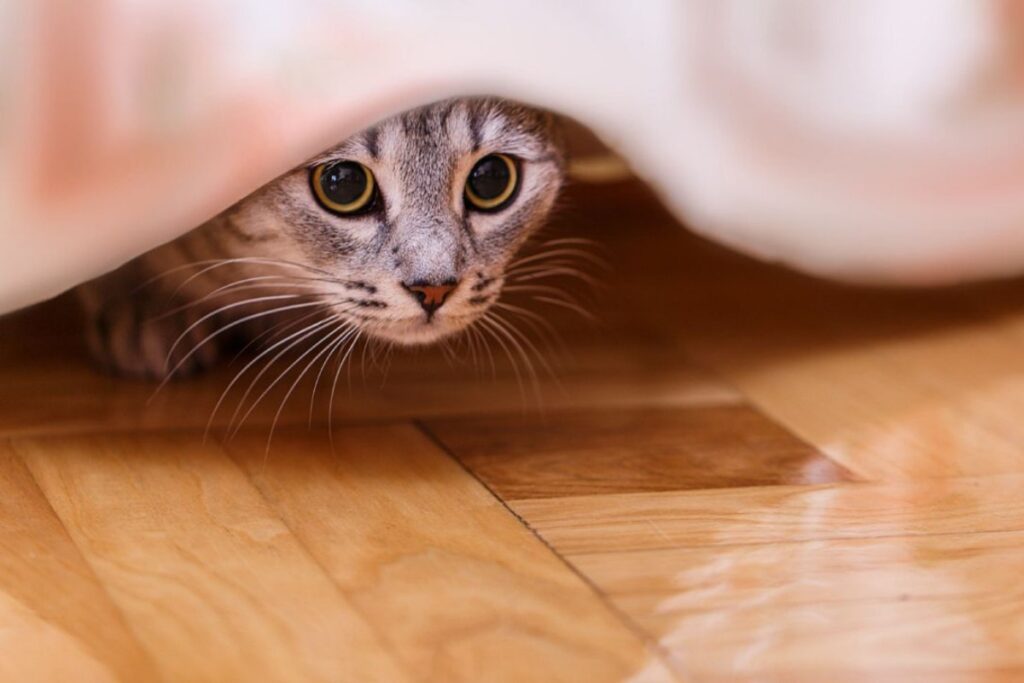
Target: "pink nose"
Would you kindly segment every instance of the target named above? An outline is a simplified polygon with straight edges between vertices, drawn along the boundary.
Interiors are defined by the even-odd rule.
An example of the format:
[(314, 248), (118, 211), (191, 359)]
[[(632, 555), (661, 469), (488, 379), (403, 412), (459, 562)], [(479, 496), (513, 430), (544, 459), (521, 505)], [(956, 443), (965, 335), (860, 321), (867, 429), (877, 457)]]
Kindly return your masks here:
[(417, 299), (428, 315), (431, 315), (444, 304), (449, 295), (457, 288), (459, 282), (449, 282), (442, 284), (432, 284), (419, 282), (412, 284), (404, 285), (407, 290)]

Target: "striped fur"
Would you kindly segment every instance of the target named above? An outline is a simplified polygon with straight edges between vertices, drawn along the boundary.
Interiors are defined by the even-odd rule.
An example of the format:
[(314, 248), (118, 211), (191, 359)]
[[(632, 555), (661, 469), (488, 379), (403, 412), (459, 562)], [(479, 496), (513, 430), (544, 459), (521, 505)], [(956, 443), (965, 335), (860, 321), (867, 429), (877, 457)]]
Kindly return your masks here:
[[(299, 330), (303, 320), (328, 320), (320, 334), (346, 331), (402, 344), (426, 344), (462, 330), (484, 314), (498, 297), (510, 259), (548, 215), (564, 178), (564, 158), (552, 115), (497, 99), (456, 99), (422, 107), (381, 122), (279, 178), (179, 240), (148, 253), (107, 276), (78, 288), (88, 322), (87, 337), (92, 354), (106, 367), (118, 373), (155, 378), (198, 371), (216, 363), (225, 353), (291, 321)], [(312, 196), (308, 177), (316, 163), (344, 159), (359, 161), (374, 171), (383, 202), (380, 210), (357, 217), (337, 217), (321, 209)], [(510, 206), (494, 214), (467, 211), (462, 195), (466, 178), (477, 159), (496, 151), (516, 157), (521, 163), (520, 190)], [(443, 307), (430, 318), (402, 283), (415, 281), (460, 282)]]

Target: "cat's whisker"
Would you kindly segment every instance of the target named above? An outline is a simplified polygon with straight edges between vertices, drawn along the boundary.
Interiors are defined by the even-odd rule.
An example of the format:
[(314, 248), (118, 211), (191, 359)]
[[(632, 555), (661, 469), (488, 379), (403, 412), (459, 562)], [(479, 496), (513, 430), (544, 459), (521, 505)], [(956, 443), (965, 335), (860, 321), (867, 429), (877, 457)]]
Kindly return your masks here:
[(233, 293), (250, 289), (284, 287), (313, 289), (319, 291), (324, 291), (323, 284), (332, 282), (324, 278), (303, 278), (276, 276), (261, 276), (257, 277), (246, 278), (223, 285), (201, 297), (198, 301), (206, 301), (221, 295)]
[(474, 369), (475, 372), (479, 373), (476, 350), (472, 343), (471, 337), (469, 333), (469, 328), (465, 328), (460, 331), (457, 338), (460, 344), (465, 346), (466, 351), (470, 357), (470, 363)]
[(375, 348), (375, 339), (372, 337), (368, 337), (364, 342), (360, 354), (360, 376), (364, 389), (366, 386), (367, 371), (366, 366), (368, 354), (372, 353)]
[[(589, 310), (576, 299), (569, 294), (556, 288), (550, 288), (555, 291), (547, 291), (547, 287), (545, 290), (537, 290), (539, 294), (527, 294), (531, 300), (558, 306), (571, 310), (585, 319), (591, 322), (595, 322), (596, 318)], [(518, 291), (526, 293), (532, 291), (528, 288), (519, 289), (511, 288), (508, 290), (514, 293)]]
[(524, 407), (527, 403), (527, 394), (520, 369), (517, 361), (509, 346), (498, 332), (491, 317), (491, 311), (480, 319), (481, 326), (481, 330), (488, 332), (503, 350), (511, 365), (517, 381), (522, 398)]
[[(181, 283), (177, 287), (171, 295), (172, 299), (193, 281), (217, 269), (230, 265), (248, 265), (275, 266), (283, 268), (291, 268), (319, 274), (328, 277), (332, 277), (329, 272), (301, 263), (265, 257), (236, 257), (236, 258), (194, 262), (166, 272), (171, 273), (199, 265), (208, 264), (199, 271), (193, 274)], [(157, 280), (163, 276), (157, 276)]]
[[(233, 388), (249, 370), (265, 357), (283, 345), (288, 344), (285, 348), (286, 351), (310, 336), (333, 320), (329, 318), (306, 326), (269, 346), (254, 357), (235, 375), (221, 394), (210, 415), (206, 430), (207, 436), (211, 430), (213, 423), (221, 407)], [(227, 424), (229, 429), (237, 412)]]
[(355, 334), (347, 347), (339, 347), (344, 349), (338, 362), (331, 388), (328, 406), (328, 433), (331, 446), (333, 452), (334, 446), (333, 427), (334, 405), (338, 382), (341, 374), (341, 370), (345, 367), (351, 354), (362, 334), (362, 329), (356, 328)]
[[(528, 335), (511, 321), (505, 321), (511, 332), (519, 336), (535, 355), (550, 379), (559, 390), (563, 389), (560, 376), (555, 367), (561, 360), (557, 355), (551, 344), (535, 325), (531, 325), (531, 329), (538, 334), (545, 348), (541, 350)], [(527, 318), (519, 317), (528, 325), (533, 322)], [(558, 342), (562, 342), (562, 338), (553, 332), (554, 337)], [(564, 350), (567, 358), (569, 356), (568, 351)], [(495, 314), (500, 319), (502, 317)]]
[[(172, 309), (145, 322), (148, 323), (156, 322), (166, 319), (184, 311), (200, 306), (219, 296), (234, 295), (242, 291), (259, 290), (267, 290), (271, 292), (285, 294), (281, 289), (302, 290), (309, 290), (305, 292), (290, 292), (297, 296), (310, 296), (322, 293), (324, 288), (314, 285), (299, 283), (290, 283), (286, 282), (277, 284), (253, 284), (236, 286), (232, 285), (226, 285), (213, 292), (207, 294), (200, 298)], [(248, 302), (252, 303), (256, 299), (249, 299)]]
[[(204, 346), (215, 338), (236, 327), (252, 320), (293, 310), (324, 305), (323, 301), (305, 302), (258, 312), (233, 321), (220, 327), (195, 344), (167, 373), (157, 390), (162, 389), (167, 383), (184, 365), (194, 355)], [(197, 326), (199, 322), (192, 324), (178, 339), (168, 352), (165, 361), (165, 367), (170, 367), (171, 358), (175, 349), (189, 332)]]
[(546, 247), (572, 245), (584, 246), (589, 248), (601, 250), (605, 249), (603, 243), (589, 238), (577, 237), (561, 237), (547, 240), (537, 243), (539, 247)]
[(286, 319), (272, 325), (267, 329), (256, 335), (239, 350), (229, 364), (237, 362), (239, 358), (243, 357), (250, 349), (265, 340), (273, 341), (279, 338), (279, 336), (305, 322), (311, 318), (322, 314), (322, 311), (316, 310), (294, 319)]
[(528, 309), (515, 305), (499, 301), (494, 304), (497, 308), (508, 311), (528, 324), (549, 347), (556, 347), (559, 353), (568, 355), (564, 340), (554, 326), (542, 316)]
[(551, 258), (562, 257), (573, 257), (585, 261), (602, 268), (607, 268), (608, 264), (606, 260), (599, 256), (587, 250), (568, 247), (562, 247), (545, 251), (520, 258), (509, 264), (509, 273), (526, 265)]
[(200, 272), (195, 273), (178, 285), (168, 297), (168, 301), (172, 300), (189, 284), (196, 279), (218, 268), (230, 265), (254, 264), (304, 270), (330, 278), (331, 274), (304, 264), (265, 257), (238, 257), (225, 259), (210, 259), (186, 263), (163, 271), (147, 279), (137, 286), (130, 292), (130, 296), (134, 296), (155, 283), (177, 273), (200, 267)]
[[(165, 375), (151, 396), (148, 402), (152, 401), (165, 387), (190, 358), (194, 355), (206, 344), (216, 337), (232, 328), (254, 319), (319, 304), (316, 302), (282, 307), (260, 312), (232, 322), (214, 331), (195, 344)], [(165, 367), (169, 366), (172, 350), (165, 359)]]
[(389, 375), (393, 359), (394, 345), (392, 342), (386, 340), (383, 342), (385, 350), (382, 365), (382, 371), (381, 382), (379, 386), (381, 388), (385, 387)]
[(465, 327), (459, 331), (451, 338), (455, 353), (459, 360), (464, 363), (468, 355), (469, 363), (477, 376), (479, 376), (479, 367), (477, 357), (476, 349), (472, 342), (472, 338), (470, 334), (470, 327)]
[[(177, 372), (188, 359), (214, 338), (242, 324), (268, 316), (299, 309), (320, 306), (326, 308), (337, 307), (339, 303), (338, 299), (342, 297), (342, 303), (344, 295), (339, 294), (331, 296), (319, 296), (316, 300), (260, 311), (229, 322), (208, 335), (191, 348), (178, 362), (165, 378), (164, 383)], [(212, 316), (235, 306), (226, 306), (205, 316), (191, 325), (178, 338), (169, 350), (165, 359), (165, 367), (169, 366), (171, 357), (176, 347), (191, 330)], [(268, 300), (270, 296), (265, 298), (251, 299), (236, 303), (242, 305)], [(286, 298), (307, 298), (311, 295), (286, 295)], [(356, 306), (352, 305), (340, 310), (344, 311), (353, 310)]]
[(557, 267), (562, 267), (575, 270), (583, 273), (592, 274), (588, 268), (591, 268), (590, 264), (581, 264), (579, 260), (562, 257), (554, 257), (508, 269), (505, 273), (506, 278), (516, 275), (530, 273)]
[(243, 286), (258, 282), (280, 282), (284, 284), (297, 283), (303, 283), (311, 281), (323, 281), (323, 278), (314, 278), (278, 275), (259, 275), (240, 279), (225, 284), (204, 295), (203, 299), (211, 298), (225, 292), (234, 291)]
[[(315, 403), (319, 386), (323, 375), (332, 358), (334, 358), (336, 353), (347, 340), (349, 337), (342, 333), (330, 346), (329, 351), (325, 356), (315, 380), (311, 393), (308, 420), (308, 427), (312, 429), (314, 417)], [(350, 326), (349, 331), (354, 333), (354, 326)]]
[(551, 268), (544, 268), (521, 273), (517, 273), (507, 278), (507, 282), (511, 284), (530, 282), (547, 279), (558, 276), (563, 276), (580, 280), (590, 286), (596, 289), (602, 289), (602, 284), (590, 275), (584, 272), (574, 268), (564, 267), (553, 267)]
[[(324, 328), (337, 323), (337, 319), (332, 317), (310, 325), (296, 333), (296, 338), (282, 348), (262, 367), (250, 381), (248, 386), (239, 400), (237, 406), (228, 423), (227, 439), (231, 439), (236, 435), (247, 417), (251, 414), (256, 405), (266, 393), (262, 394), (245, 414), (241, 421), (237, 421), (239, 416), (245, 408), (246, 402), (259, 383), (260, 379), (270, 371), (280, 359), (305, 341), (321, 332)], [(274, 387), (275, 381), (268, 389)], [(299, 358), (304, 357), (305, 353)]]
[[(181, 343), (192, 331), (205, 322), (229, 310), (243, 306), (272, 301), (293, 300), (303, 297), (301, 295), (287, 294), (251, 298), (235, 302), (225, 305), (205, 314), (191, 324), (177, 337), (168, 350), (165, 362), (165, 367), (169, 365), (174, 352)], [(243, 321), (237, 321), (233, 324), (238, 324)]]
[(459, 332), (459, 337), (465, 345), (470, 359), (470, 363), (474, 371), (475, 377), (479, 378), (481, 371), (480, 366), (479, 351), (473, 333), (473, 325), (471, 324)]
[(574, 312), (590, 322), (595, 323), (598, 321), (595, 315), (581, 306), (559, 298), (544, 296), (534, 296), (534, 300), (546, 303), (566, 309)]
[(497, 368), (493, 353), (487, 338), (483, 334), (479, 327), (473, 324), (469, 329), (473, 336), (479, 343), (482, 349), (486, 352), (491, 372), (492, 381), (495, 381), (497, 377)]
[(539, 405), (543, 405), (543, 397), (538, 372), (526, 349), (531, 350), (548, 373), (554, 378), (555, 374), (550, 365), (529, 338), (503, 318), (498, 313), (493, 313), (491, 317), (492, 322), (498, 327), (518, 352), (529, 372), (532, 386)]
[(445, 361), (450, 369), (454, 369), (454, 360), (449, 338), (443, 338), (437, 342), (437, 348), (445, 359)]
[(511, 293), (526, 293), (533, 300), (536, 294), (550, 296), (561, 300), (571, 305), (582, 306), (580, 301), (564, 290), (560, 288), (546, 285), (525, 284), (527, 285), (513, 285), (505, 287), (503, 291)]
[(311, 359), (297, 376), (281, 401), (272, 421), (266, 445), (265, 460), (269, 455), (271, 445), (276, 426), (288, 401), (303, 378), (314, 365), (319, 358), (329, 352), (332, 347), (332, 343), (338, 336), (342, 336), (351, 329), (342, 322), (325, 335), (324, 339), (314, 344), (305, 352), (301, 355), (272, 382), (261, 395), (251, 406), (248, 412), (243, 417), (235, 431), (237, 431), (260, 402), (280, 380), (288, 374), (303, 358), (322, 346), (322, 350), (315, 355)]
[(369, 339), (372, 344), (371, 356), (372, 370), (382, 374), (382, 381), (381, 385), (383, 387), (389, 367), (393, 348), (391, 344), (384, 340), (376, 338)]

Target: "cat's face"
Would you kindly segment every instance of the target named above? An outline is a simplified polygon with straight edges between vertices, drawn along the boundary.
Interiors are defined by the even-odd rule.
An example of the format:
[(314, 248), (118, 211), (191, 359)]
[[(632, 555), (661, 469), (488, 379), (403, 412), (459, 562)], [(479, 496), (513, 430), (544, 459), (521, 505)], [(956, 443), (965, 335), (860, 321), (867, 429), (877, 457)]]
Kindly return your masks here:
[(340, 144), (302, 168), (289, 173), (235, 207), (228, 217), (250, 252), (304, 263), (332, 275), (316, 285), (337, 315), (375, 337), (406, 344), (427, 343), (461, 330), (484, 314), (500, 293), (507, 265), (521, 244), (546, 219), (563, 181), (563, 158), (551, 115), (510, 103), (491, 99), (459, 99), (431, 105), (393, 117)]

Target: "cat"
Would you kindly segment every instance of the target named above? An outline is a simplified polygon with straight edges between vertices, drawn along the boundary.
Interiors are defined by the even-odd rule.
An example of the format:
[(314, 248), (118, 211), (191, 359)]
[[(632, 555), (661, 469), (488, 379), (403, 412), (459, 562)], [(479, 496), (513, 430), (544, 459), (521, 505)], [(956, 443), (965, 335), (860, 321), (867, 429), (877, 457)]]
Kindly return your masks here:
[(102, 366), (118, 374), (161, 380), (200, 372), (220, 362), (227, 352), (277, 333), (282, 350), (287, 343), (316, 345), (324, 355), (364, 336), (401, 345), (428, 344), (461, 332), (483, 317), (500, 296), (512, 258), (549, 215), (565, 179), (565, 154), (558, 120), (550, 113), (496, 98), (459, 98), (427, 105), (386, 119), (282, 176), (183, 237), (143, 255), (114, 272), (80, 287), (77, 293), (86, 317), (86, 338), (91, 354)]

